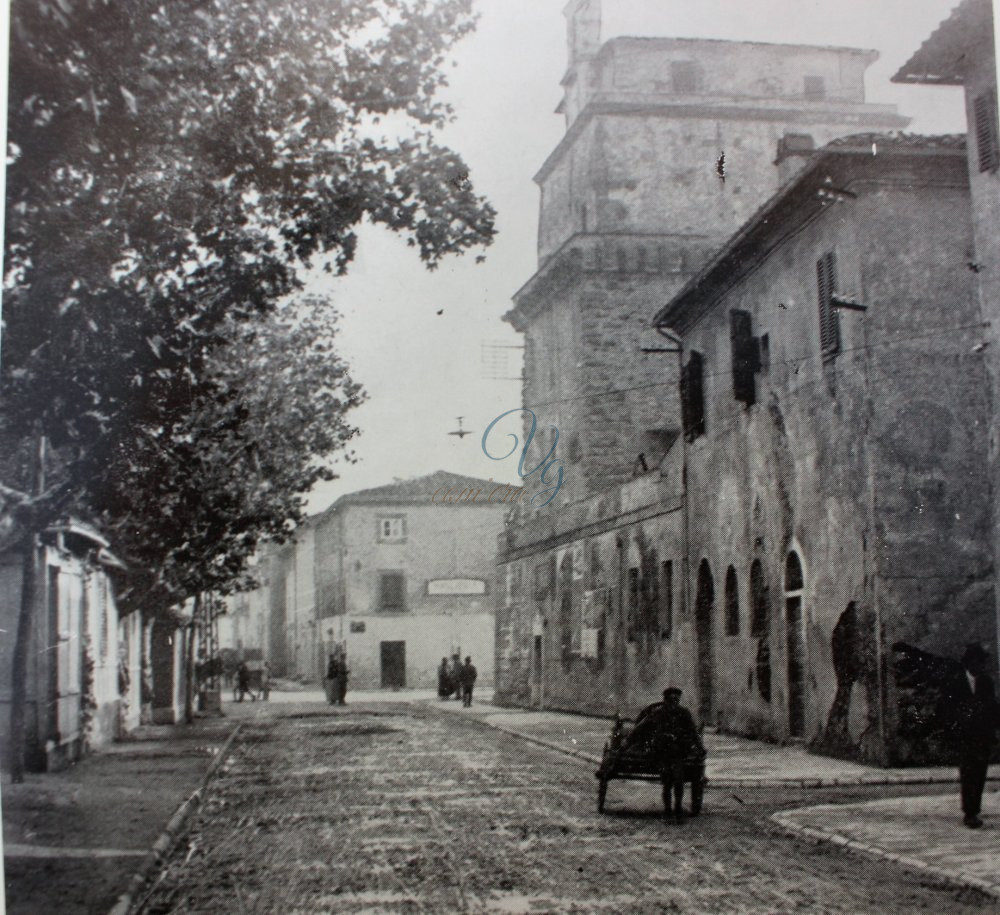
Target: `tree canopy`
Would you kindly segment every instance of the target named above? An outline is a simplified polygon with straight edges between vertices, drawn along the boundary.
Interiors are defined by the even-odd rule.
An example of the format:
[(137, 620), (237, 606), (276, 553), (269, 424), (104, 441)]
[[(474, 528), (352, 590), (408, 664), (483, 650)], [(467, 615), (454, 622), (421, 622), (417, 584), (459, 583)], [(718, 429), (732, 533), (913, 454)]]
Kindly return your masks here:
[[(325, 433), (305, 420), (295, 433), (294, 412), (308, 410), (303, 385), (315, 384), (322, 368), (315, 353), (327, 349), (325, 417), (356, 404), (359, 394), (325, 337), (298, 373), (291, 357), (323, 323), (316, 311), (299, 329), (284, 321), (268, 332), (259, 321), (298, 288), (300, 267), (315, 263), (342, 273), (354, 256), (358, 223), (369, 220), (402, 234), (431, 269), (447, 255), (490, 244), (495, 212), (474, 190), (460, 155), (436, 142), (435, 133), (453, 114), (440, 95), (448, 52), (475, 25), (468, 0), (16, 0), (12, 7), (0, 430), (9, 442), (44, 435), (59, 455), (49, 468), (51, 492), (39, 498), (16, 473), (4, 481), (7, 495), (20, 489), (21, 517), (35, 527), (72, 504), (104, 522), (171, 592), (185, 587), (184, 562), (219, 571), (217, 583), (238, 573), (255, 532), (277, 536), (302, 505), (292, 494), (315, 479), (316, 465), (291, 464), (268, 452), (266, 434), (279, 435), (292, 447), (337, 450), (354, 434), (344, 422), (333, 421)], [(286, 376), (271, 394), (289, 398), (277, 429), (278, 411), (266, 410), (264, 356), (278, 360)], [(181, 541), (157, 538), (155, 522), (185, 530)]]

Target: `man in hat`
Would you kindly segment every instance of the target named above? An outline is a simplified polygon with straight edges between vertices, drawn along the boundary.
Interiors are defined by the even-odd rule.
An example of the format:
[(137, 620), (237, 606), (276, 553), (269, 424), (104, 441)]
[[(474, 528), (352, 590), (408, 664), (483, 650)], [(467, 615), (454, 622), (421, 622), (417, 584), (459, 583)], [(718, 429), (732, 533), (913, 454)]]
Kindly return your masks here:
[(704, 754), (704, 748), (691, 712), (680, 704), (682, 690), (671, 686), (663, 691), (663, 702), (650, 707), (641, 715), (636, 725), (636, 731), (650, 729), (652, 745), (661, 761), (661, 776), (663, 788), (664, 816), (669, 816), (671, 808), (671, 793), (673, 796), (673, 812), (676, 823), (684, 822), (683, 798), (684, 794), (684, 764), (689, 757), (697, 753)]
[(989, 656), (980, 644), (969, 644), (960, 660), (964, 669), (956, 684), (954, 736), (959, 759), (962, 810), (965, 824), (970, 830), (982, 827), (980, 816), (981, 801), (998, 721), (998, 712), (993, 682), (987, 673)]

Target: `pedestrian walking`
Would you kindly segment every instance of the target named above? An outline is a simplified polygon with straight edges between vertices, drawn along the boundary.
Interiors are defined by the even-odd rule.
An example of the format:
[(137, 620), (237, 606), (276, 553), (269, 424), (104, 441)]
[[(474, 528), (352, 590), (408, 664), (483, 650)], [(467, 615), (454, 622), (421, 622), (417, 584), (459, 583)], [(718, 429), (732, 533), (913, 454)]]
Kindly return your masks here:
[(340, 664), (335, 654), (329, 655), (328, 664), (325, 681), (327, 704), (336, 704), (340, 698), (340, 691), (341, 669)]
[(455, 699), (462, 699), (461, 682), (461, 675), (462, 665), (459, 653), (452, 654), (450, 674), (450, 679), (452, 691)]
[(989, 655), (979, 644), (969, 644), (961, 659), (963, 670), (954, 688), (955, 702), (954, 741), (958, 756), (961, 793), (961, 805), (965, 827), (977, 829), (983, 825), (980, 817), (982, 796), (998, 723), (998, 710), (992, 678), (987, 674)]
[(338, 689), (336, 698), (338, 704), (342, 706), (346, 704), (346, 697), (349, 674), (349, 670), (347, 666), (346, 658), (341, 660), (340, 665), (340, 674), (338, 684)]
[(438, 695), (440, 699), (447, 699), (453, 692), (447, 657), (443, 657), (438, 672)]
[(237, 690), (238, 696), (237, 701), (243, 702), (246, 695), (250, 696), (251, 701), (256, 701), (256, 697), (252, 691), (250, 685), (250, 671), (245, 661), (240, 663), (237, 672)]
[(471, 657), (467, 656), (461, 670), (459, 679), (462, 693), (463, 706), (470, 707), (472, 702), (473, 689), (477, 676), (477, 670), (471, 661)]
[(669, 687), (663, 691), (663, 701), (644, 710), (637, 721), (633, 739), (640, 733), (648, 734), (648, 739), (660, 761), (664, 816), (669, 817), (671, 810), (671, 794), (673, 802), (673, 817), (678, 824), (685, 820), (683, 804), (685, 781), (684, 770), (687, 759), (697, 754), (704, 754), (704, 748), (691, 712), (679, 703), (683, 691), (676, 687)]
[(263, 701), (269, 701), (270, 688), (272, 672), (269, 663), (265, 661), (261, 673), (260, 695)]

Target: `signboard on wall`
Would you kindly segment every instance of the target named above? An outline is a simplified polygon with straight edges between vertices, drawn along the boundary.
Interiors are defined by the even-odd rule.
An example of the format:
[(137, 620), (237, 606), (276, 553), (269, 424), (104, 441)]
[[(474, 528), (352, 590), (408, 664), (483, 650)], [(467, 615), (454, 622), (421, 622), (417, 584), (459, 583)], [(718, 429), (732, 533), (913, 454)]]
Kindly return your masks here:
[(485, 581), (473, 579), (444, 579), (440, 580), (429, 580), (427, 586), (427, 594), (432, 596), (437, 595), (455, 596), (468, 595), (480, 595), (485, 594)]

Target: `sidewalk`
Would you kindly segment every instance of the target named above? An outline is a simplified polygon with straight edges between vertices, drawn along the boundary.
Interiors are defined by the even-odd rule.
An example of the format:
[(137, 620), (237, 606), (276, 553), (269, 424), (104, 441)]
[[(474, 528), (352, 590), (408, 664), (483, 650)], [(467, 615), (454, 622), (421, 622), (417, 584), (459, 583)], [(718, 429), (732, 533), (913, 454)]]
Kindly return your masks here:
[[(953, 767), (926, 767), (899, 769), (884, 769), (812, 754), (798, 746), (785, 746), (720, 734), (705, 733), (704, 740), (708, 754), (706, 773), (713, 787), (787, 787), (818, 788), (857, 785), (957, 784), (957, 769)], [(611, 729), (611, 720), (567, 713), (503, 708), (489, 704), (489, 697), (484, 697), (467, 710), (454, 700), (434, 702), (434, 707), (446, 712), (467, 716), (505, 732), (597, 764)], [(990, 769), (990, 780), (1000, 780), (1000, 765)]]
[[(756, 787), (817, 788), (866, 785), (955, 784), (946, 794), (897, 798), (866, 803), (827, 804), (774, 813), (770, 819), (782, 827), (805, 837), (852, 848), (863, 854), (890, 860), (949, 882), (970, 886), (1000, 897), (997, 863), (1000, 859), (1000, 787), (988, 788), (983, 801), (984, 828), (974, 831), (962, 826), (957, 787), (957, 770), (951, 766), (888, 770), (812, 755), (799, 747), (779, 746), (725, 735), (705, 734), (709, 788), (745, 786)], [(434, 707), (598, 765), (611, 725), (609, 720), (558, 712), (506, 709), (488, 704), (486, 700), (465, 710), (457, 701), (438, 702)], [(1000, 767), (992, 766), (989, 780), (1000, 781)]]
[(984, 827), (978, 830), (969, 830), (962, 825), (957, 792), (942, 795), (900, 798), (859, 804), (813, 806), (773, 814), (771, 819), (788, 830), (811, 838), (844, 846), (873, 857), (894, 861), (912, 869), (980, 889), (1000, 898), (1000, 877), (997, 866), (1000, 856), (1000, 793), (993, 789), (984, 793), (983, 804)]
[(199, 719), (191, 726), (143, 726), (126, 740), (102, 749), (62, 772), (26, 775), (21, 785), (5, 781), (0, 789), (3, 824), (3, 844), (7, 912), (13, 913), (109, 911), (148, 859), (149, 852), (179, 807), (199, 788), (207, 770), (236, 726), (232, 720), (216, 717)]

